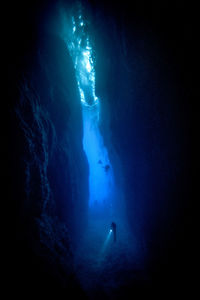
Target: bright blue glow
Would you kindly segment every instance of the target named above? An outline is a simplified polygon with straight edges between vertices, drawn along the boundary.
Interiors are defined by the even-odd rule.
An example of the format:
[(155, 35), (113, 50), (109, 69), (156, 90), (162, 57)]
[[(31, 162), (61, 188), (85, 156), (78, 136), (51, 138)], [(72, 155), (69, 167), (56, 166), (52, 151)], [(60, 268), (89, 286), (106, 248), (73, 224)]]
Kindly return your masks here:
[(89, 206), (98, 209), (102, 208), (106, 211), (111, 210), (111, 202), (113, 187), (113, 170), (109, 159), (107, 150), (104, 145), (103, 139), (99, 130), (100, 108), (100, 103), (98, 98), (95, 93), (95, 68), (93, 58), (93, 51), (89, 39), (89, 37), (85, 31), (84, 21), (81, 15), (76, 18), (74, 15), (71, 19), (71, 24), (69, 28), (71, 27), (71, 32), (68, 32), (64, 38), (74, 63), (75, 72), (82, 105), (83, 125), (84, 136), (83, 137), (83, 147), (87, 157), (89, 166), (89, 190), (90, 194), (89, 199)]
[(112, 230), (110, 230), (107, 236), (105, 241), (101, 250), (101, 255), (104, 253), (107, 247), (110, 240), (111, 234), (112, 234)]
[[(76, 77), (78, 85), (81, 101), (82, 104), (86, 106), (90, 105), (89, 106), (97, 104), (98, 100), (97, 96), (95, 94), (95, 75), (94, 62), (92, 56), (93, 52), (89, 40), (89, 38), (85, 32), (84, 26), (85, 24), (83, 19), (81, 15), (79, 15), (78, 20), (73, 16), (71, 19), (71, 31), (69, 33), (69, 29), (65, 29), (64, 38), (70, 53), (73, 60), (76, 73)], [(67, 19), (63, 15), (64, 21), (67, 25)]]
[(90, 52), (91, 51), (87, 50), (83, 52), (84, 58), (83, 64), (84, 64), (86, 69), (88, 72), (89, 74), (92, 70), (92, 66), (90, 60)]
[[(94, 205), (99, 208), (103, 204), (104, 208), (110, 209), (113, 186), (113, 173), (111, 165), (109, 159), (107, 150), (104, 145), (102, 137), (99, 130), (98, 120), (99, 120), (99, 104), (90, 109), (83, 109), (83, 115), (84, 133), (83, 144), (84, 150), (87, 156), (88, 161), (90, 170), (89, 178), (90, 194), (89, 204), (90, 206)], [(108, 171), (106, 168), (107, 165)]]

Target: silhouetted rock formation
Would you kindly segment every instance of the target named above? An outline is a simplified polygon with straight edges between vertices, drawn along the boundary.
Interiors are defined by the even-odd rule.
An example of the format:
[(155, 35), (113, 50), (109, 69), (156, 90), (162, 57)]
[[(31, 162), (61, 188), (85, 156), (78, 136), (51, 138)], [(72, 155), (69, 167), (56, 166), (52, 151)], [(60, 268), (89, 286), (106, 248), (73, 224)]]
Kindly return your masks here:
[[(58, 37), (47, 35), (42, 37), (37, 42), (34, 49), (26, 53), (26, 58), (20, 56), (17, 66), (10, 69), (13, 85), (10, 92), (13, 103), (11, 114), (12, 137), (10, 141), (12, 180), (11, 188), (13, 193), (13, 200), (16, 204), (17, 214), (17, 259), (19, 263), (18, 267), (21, 271), (22, 276), (21, 280), (25, 282), (30, 276), (35, 276), (36, 286), (49, 285), (48, 280), (54, 284), (64, 287), (75, 284), (72, 247), (76, 247), (75, 241), (80, 233), (79, 229), (86, 222), (88, 189), (87, 185), (88, 169), (86, 159), (82, 147), (82, 118), (79, 97), (72, 64), (65, 45)], [(26, 283), (32, 286), (32, 282)]]

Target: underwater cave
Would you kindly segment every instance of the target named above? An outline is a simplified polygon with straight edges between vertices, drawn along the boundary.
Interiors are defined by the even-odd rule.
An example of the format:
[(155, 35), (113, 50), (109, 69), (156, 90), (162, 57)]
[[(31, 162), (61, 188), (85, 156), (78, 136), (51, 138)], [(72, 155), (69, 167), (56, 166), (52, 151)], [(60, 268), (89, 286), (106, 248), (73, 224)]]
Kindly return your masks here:
[(21, 296), (27, 288), (29, 292), (42, 290), (48, 293), (55, 291), (59, 294), (64, 290), (66, 297), (81, 299), (131, 299), (136, 296), (162, 295), (174, 291), (184, 291), (188, 286), (190, 242), (190, 199), (192, 183), (190, 121), (192, 117), (192, 84), (189, 46), (191, 37), (187, 32), (191, 26), (188, 10), (176, 0), (173, 5), (168, 2), (144, 1), (120, 2), (99, 0), (59, 1), (55, 0), (49, 1), (42, 0), (17, 3), (13, 18), (12, 54), (8, 63), (9, 86), (8, 97), (10, 117), (9, 148), (9, 181), (12, 203), (16, 208), (15, 270), (13, 275), (17, 291)]

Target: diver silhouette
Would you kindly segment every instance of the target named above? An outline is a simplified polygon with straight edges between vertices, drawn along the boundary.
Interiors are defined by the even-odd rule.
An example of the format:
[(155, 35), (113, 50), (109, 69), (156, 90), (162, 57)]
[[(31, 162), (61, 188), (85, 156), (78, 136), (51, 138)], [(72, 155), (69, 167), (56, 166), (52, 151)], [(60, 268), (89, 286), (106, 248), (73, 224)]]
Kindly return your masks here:
[(113, 232), (114, 243), (115, 241), (116, 243), (116, 223), (112, 222), (111, 225), (111, 229)]
[(106, 173), (107, 173), (110, 168), (110, 166), (108, 164), (104, 166), (104, 169)]

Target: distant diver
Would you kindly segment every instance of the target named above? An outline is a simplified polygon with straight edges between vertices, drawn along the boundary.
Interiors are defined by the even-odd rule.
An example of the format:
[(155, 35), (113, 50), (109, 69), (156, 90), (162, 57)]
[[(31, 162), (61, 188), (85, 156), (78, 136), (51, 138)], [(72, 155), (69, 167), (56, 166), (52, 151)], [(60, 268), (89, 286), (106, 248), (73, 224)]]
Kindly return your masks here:
[(102, 161), (100, 160), (99, 159), (98, 164), (102, 164)]
[(111, 225), (111, 229), (113, 232), (114, 243), (115, 241), (116, 243), (116, 223), (112, 222)]
[(111, 167), (107, 164), (104, 168), (106, 173), (107, 171), (108, 173), (108, 171), (110, 168)]

